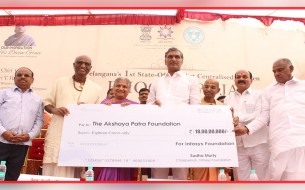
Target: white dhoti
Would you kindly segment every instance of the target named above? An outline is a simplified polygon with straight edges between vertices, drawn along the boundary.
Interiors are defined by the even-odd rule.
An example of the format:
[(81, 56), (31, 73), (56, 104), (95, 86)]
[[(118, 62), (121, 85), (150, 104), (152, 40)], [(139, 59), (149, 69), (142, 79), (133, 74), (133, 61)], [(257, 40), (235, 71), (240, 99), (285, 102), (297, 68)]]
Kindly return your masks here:
[(250, 178), (250, 173), (251, 169), (255, 169), (259, 180), (268, 180), (266, 174), (267, 173), (270, 154), (267, 143), (263, 143), (253, 147), (246, 147), (246, 148), (242, 146), (237, 147), (238, 157), (239, 167), (237, 168), (238, 176), (238, 180), (249, 180)]
[(270, 175), (270, 180), (279, 180), (300, 181), (305, 181), (305, 147), (299, 147), (290, 150), (279, 153), (277, 156), (273, 157), (273, 155), (271, 155), (269, 167)]

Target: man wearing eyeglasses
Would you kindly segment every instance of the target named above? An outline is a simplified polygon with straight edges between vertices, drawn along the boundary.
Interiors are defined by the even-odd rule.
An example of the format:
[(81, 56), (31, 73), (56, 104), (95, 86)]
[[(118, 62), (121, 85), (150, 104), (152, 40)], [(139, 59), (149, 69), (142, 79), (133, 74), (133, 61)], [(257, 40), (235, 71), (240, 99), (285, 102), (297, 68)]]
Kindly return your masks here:
[(79, 178), (80, 177), (80, 173), (76, 167), (60, 167), (57, 165), (60, 146), (62, 129), (63, 125), (64, 116), (69, 114), (69, 111), (66, 107), (67, 104), (99, 104), (104, 97), (102, 95), (100, 86), (86, 77), (92, 68), (90, 56), (82, 55), (75, 58), (73, 65), (75, 72), (73, 76), (63, 77), (58, 79), (55, 83), (48, 97), (44, 100), (45, 110), (51, 114), (53, 114), (51, 122), (46, 135), (45, 144), (45, 152), (43, 160), (43, 175), (74, 178), (74, 177)]
[(36, 95), (31, 88), (31, 86), (34, 80), (34, 73), (28, 68), (23, 67), (16, 70), (14, 80), (15, 86), (0, 91), (0, 161), (6, 161), (7, 171), (5, 176), (5, 180), (18, 180), (27, 152), (28, 147), (32, 145), (32, 139), (38, 135), (43, 124), (43, 105), (41, 97)]
[[(168, 72), (164, 77), (161, 77), (154, 81), (151, 86), (149, 95), (147, 100), (147, 104), (154, 104), (159, 106), (166, 105), (179, 105), (200, 104), (200, 87), (198, 79), (194, 77), (187, 75), (180, 70), (183, 63), (183, 53), (179, 49), (172, 47), (174, 48), (169, 48), (165, 55), (165, 64), (167, 68)], [(169, 174), (169, 168), (152, 168), (152, 178), (159, 179), (167, 179)], [(188, 168), (172, 168), (173, 179), (180, 180), (186, 180), (188, 173)]]

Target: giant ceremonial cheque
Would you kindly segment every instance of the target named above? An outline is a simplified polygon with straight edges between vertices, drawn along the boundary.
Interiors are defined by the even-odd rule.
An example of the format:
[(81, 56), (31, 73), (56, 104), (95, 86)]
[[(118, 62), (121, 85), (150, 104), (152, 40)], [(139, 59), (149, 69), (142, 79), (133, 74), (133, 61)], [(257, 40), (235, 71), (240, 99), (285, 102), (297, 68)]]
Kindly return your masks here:
[(228, 106), (206, 106), (201, 105), (165, 106), (160, 107), (155, 105), (131, 105), (124, 107), (120, 105), (82, 105), (67, 105), (70, 111), (69, 115), (65, 117), (64, 122), (59, 159), (59, 165), (64, 166), (89, 166), (112, 167), (238, 167), (235, 135), (233, 131), (232, 114)]

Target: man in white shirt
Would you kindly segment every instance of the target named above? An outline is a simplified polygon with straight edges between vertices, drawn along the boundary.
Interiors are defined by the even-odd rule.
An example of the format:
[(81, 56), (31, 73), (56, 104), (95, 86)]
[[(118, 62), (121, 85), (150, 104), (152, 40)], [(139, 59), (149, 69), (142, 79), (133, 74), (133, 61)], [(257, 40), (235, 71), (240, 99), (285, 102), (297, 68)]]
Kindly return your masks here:
[[(259, 180), (267, 180), (265, 176), (267, 172), (270, 153), (269, 153), (267, 141), (268, 141), (268, 130), (267, 126), (263, 126), (260, 130), (256, 131), (252, 136), (246, 135), (236, 137), (236, 138), (239, 166), (237, 169), (238, 176), (238, 180), (250, 180), (250, 173), (251, 169), (255, 169)], [(235, 73), (235, 85), (237, 88), (237, 90), (226, 97), (224, 103), (230, 106), (234, 109), (234, 113), (239, 119), (238, 128), (246, 125), (252, 121), (260, 114), (261, 110), (261, 91), (251, 89), (250, 86), (253, 80), (251, 72), (244, 70), (240, 70)]]
[(273, 65), (273, 70), (274, 76), (277, 82), (272, 84), (265, 89), (262, 96), (262, 111), (259, 117), (249, 124), (234, 129), (236, 135), (242, 135), (247, 133), (251, 135), (269, 122), (269, 148), (271, 152), (269, 166), (270, 180), (305, 180), (305, 97), (305, 80), (299, 80), (292, 76), (294, 68), (290, 60), (286, 58), (282, 58), (277, 60)]
[[(175, 48), (169, 48), (165, 55), (165, 65), (167, 66), (168, 72), (165, 76), (159, 78), (154, 81), (153, 82), (150, 88), (150, 92), (148, 97), (147, 104), (154, 104), (159, 106), (164, 105), (186, 105), (190, 104), (192, 105), (196, 104), (200, 104), (200, 85), (198, 79), (194, 77), (187, 75), (180, 71), (181, 67), (183, 63), (183, 53), (179, 49)], [(167, 179), (169, 172), (169, 168), (152, 168), (152, 178), (159, 179)], [(173, 179), (183, 180), (187, 179), (188, 172), (188, 168), (173, 168), (172, 171), (173, 175)]]

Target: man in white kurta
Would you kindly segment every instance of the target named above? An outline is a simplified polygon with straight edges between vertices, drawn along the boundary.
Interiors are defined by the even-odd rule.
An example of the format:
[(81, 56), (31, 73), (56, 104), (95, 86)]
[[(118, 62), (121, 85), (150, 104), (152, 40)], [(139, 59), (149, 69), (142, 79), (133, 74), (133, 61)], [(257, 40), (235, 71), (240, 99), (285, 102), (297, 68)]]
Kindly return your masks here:
[(80, 56), (75, 59), (74, 66), (75, 73), (73, 76), (60, 78), (55, 83), (48, 97), (44, 100), (45, 110), (52, 114), (53, 114), (45, 139), (45, 151), (43, 161), (43, 175), (51, 176), (66, 177), (80, 177), (80, 173), (75, 171), (77, 171), (75, 167), (63, 167), (57, 166), (62, 132), (63, 123), (65, 115), (69, 114), (69, 110), (67, 110), (66, 105), (69, 104), (78, 104), (82, 103), (89, 104), (98, 104), (103, 99), (100, 86), (92, 81), (86, 78), (91, 68), (91, 59), (87, 56)]
[[(266, 126), (260, 129), (250, 136), (246, 135), (236, 137), (239, 167), (237, 169), (238, 176), (234, 176), (241, 180), (250, 180), (250, 173), (251, 169), (255, 169), (259, 180), (267, 180), (265, 174), (267, 173), (270, 153), (268, 149), (268, 127)], [(252, 83), (252, 74), (248, 71), (244, 70), (240, 70), (235, 73), (235, 83), (237, 90), (226, 97), (224, 103), (228, 105), (234, 109), (234, 115), (239, 118), (239, 122), (238, 127), (244, 126), (252, 121), (260, 114), (261, 110), (261, 91), (251, 89), (250, 86)]]
[(273, 65), (273, 72), (277, 82), (272, 84), (265, 89), (262, 98), (262, 114), (245, 127), (235, 128), (235, 131), (237, 135), (248, 133), (250, 136), (269, 122), (269, 144), (271, 152), (269, 166), (270, 180), (305, 180), (305, 97), (305, 81), (296, 79), (292, 74), (294, 68), (290, 60), (285, 58), (283, 58), (276, 61)]
[[(153, 82), (150, 88), (150, 92), (148, 97), (147, 104), (166, 105), (181, 105), (196, 104), (200, 104), (200, 85), (198, 79), (194, 77), (187, 75), (180, 71), (181, 66), (183, 62), (183, 55), (181, 51), (176, 48), (170, 48), (165, 54), (165, 65), (167, 66), (168, 72), (165, 76), (159, 78), (154, 81)], [(169, 168), (152, 168), (152, 178), (159, 179), (167, 179), (169, 172)], [(188, 168), (172, 168), (173, 175), (173, 179), (183, 180), (187, 179), (188, 172)], [(167, 113), (170, 114), (175, 114), (173, 113)]]

